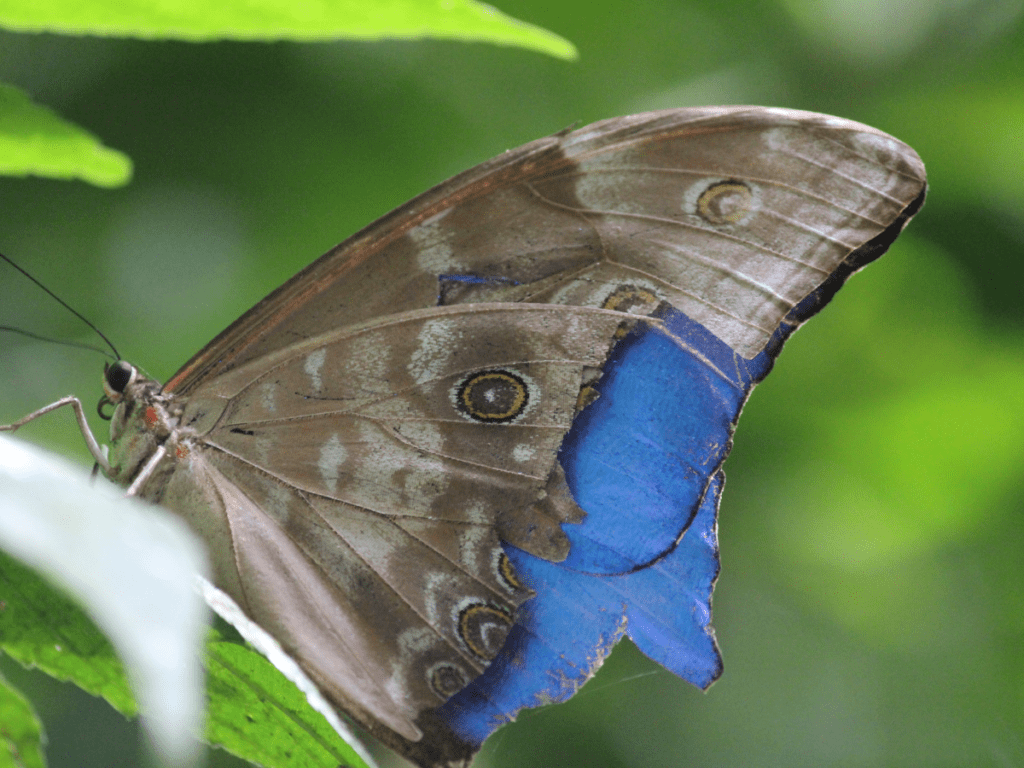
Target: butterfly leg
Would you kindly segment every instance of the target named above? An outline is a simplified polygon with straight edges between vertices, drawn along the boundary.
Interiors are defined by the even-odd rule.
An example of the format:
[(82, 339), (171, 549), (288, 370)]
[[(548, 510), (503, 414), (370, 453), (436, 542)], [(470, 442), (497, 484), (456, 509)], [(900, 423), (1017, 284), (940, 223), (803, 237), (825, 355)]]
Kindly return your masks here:
[(43, 407), (8, 425), (0, 425), (0, 432), (6, 431), (13, 432), (28, 423), (42, 416), (66, 405), (71, 405), (75, 413), (79, 428), (84, 438), (89, 451), (95, 461), (105, 472), (109, 472), (110, 466), (105, 454), (89, 427), (81, 402), (75, 396), (68, 396)]
[(126, 496), (136, 496), (143, 485), (152, 475), (155, 471), (157, 466), (167, 454), (166, 446), (160, 445), (154, 451), (152, 455), (126, 490)]

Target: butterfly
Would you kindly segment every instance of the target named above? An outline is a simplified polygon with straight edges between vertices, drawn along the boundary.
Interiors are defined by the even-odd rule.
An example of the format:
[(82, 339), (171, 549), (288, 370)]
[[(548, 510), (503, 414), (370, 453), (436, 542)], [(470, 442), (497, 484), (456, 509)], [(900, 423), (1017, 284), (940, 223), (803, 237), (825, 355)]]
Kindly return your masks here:
[(710, 621), (711, 590), (718, 573), (717, 511), (733, 429), (751, 388), (766, 376), (790, 333), (827, 303), (850, 275), (882, 254), (924, 202), (925, 167), (912, 148), (868, 126), (825, 115), (759, 107), (709, 107), (654, 112), (606, 120), (513, 149), (424, 193), (337, 246), (255, 305), (160, 386), (124, 360), (106, 368), (104, 398), (113, 407), (110, 456), (93, 451), (109, 478), (183, 516), (209, 545), (216, 584), (284, 646), (333, 702), (385, 743), (425, 768), (467, 765), (487, 735), (524, 708), (571, 697), (623, 635), (663, 666), (705, 689), (723, 668)]

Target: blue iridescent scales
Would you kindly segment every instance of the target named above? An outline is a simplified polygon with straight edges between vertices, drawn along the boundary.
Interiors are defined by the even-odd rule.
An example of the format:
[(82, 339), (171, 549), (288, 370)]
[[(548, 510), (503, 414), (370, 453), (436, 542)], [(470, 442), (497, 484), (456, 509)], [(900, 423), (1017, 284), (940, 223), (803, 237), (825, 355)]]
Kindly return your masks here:
[(792, 309), (761, 353), (748, 361), (688, 316), (670, 308), (659, 313), (669, 335), (649, 326), (640, 326), (618, 344), (595, 387), (600, 395), (575, 421), (558, 455), (574, 498), (588, 514), (581, 524), (564, 526), (571, 543), (570, 557), (560, 563), (545, 562), (511, 546), (506, 548), (518, 575), (538, 594), (522, 607), (506, 644), (487, 670), (438, 711), (459, 737), (478, 748), (497, 727), (513, 719), (521, 709), (568, 700), (591, 675), (622, 636), (628, 636), (645, 655), (703, 690), (722, 674), (722, 662), (711, 625), (711, 596), (720, 568), (717, 534), (717, 512), (725, 478), (721, 466), (729, 452), (739, 414), (754, 386), (766, 377), (787, 338), (802, 323), (826, 305), (848, 276), (885, 251), (868, 247), (850, 256), (825, 283)]

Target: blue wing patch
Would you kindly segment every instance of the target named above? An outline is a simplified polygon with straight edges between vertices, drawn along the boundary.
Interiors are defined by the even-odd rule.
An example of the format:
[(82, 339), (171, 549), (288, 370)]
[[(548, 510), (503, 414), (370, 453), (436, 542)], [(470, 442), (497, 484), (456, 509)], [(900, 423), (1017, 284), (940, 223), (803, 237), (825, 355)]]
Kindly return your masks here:
[(601, 396), (579, 414), (564, 443), (559, 457), (575, 500), (589, 514), (583, 524), (564, 527), (572, 547), (564, 566), (586, 573), (619, 574), (631, 572), (662, 557), (688, 527), (711, 480), (729, 452), (736, 419), (755, 379), (749, 368), (759, 372), (764, 366), (763, 355), (749, 362), (732, 352), (726, 345), (678, 311), (669, 310), (661, 316), (673, 338), (645, 326), (618, 344), (596, 388)]
[(721, 673), (721, 663), (710, 624), (710, 593), (718, 571), (716, 516), (723, 475), (718, 472), (685, 536), (667, 555), (653, 565), (633, 573), (610, 576), (584, 575), (561, 564), (548, 562), (509, 547), (509, 555), (521, 579), (539, 591), (536, 597), (526, 602), (502, 651), (483, 674), (438, 710), (442, 718), (466, 742), (479, 746), (496, 727), (514, 718), (519, 709), (568, 700), (593, 673), (623, 634), (629, 635), (642, 651), (680, 676), (706, 689)]
[(563, 526), (571, 544), (569, 557), (555, 564), (505, 545), (519, 578), (538, 594), (523, 605), (505, 646), (486, 671), (438, 710), (438, 714), (465, 743), (478, 747), (498, 726), (513, 719), (521, 709), (567, 700), (593, 674), (618, 640), (625, 634), (649, 657), (703, 690), (721, 674), (722, 664), (711, 626), (711, 593), (718, 574), (717, 509), (725, 477), (720, 467), (728, 454), (739, 413), (753, 387), (769, 373), (784, 342), (797, 327), (827, 304), (851, 274), (882, 254), (899, 229), (895, 227), (853, 253), (816, 289), (790, 311), (762, 352), (749, 361), (685, 314), (667, 306), (658, 313), (665, 331), (641, 323), (615, 347), (595, 387), (600, 396), (578, 415), (558, 454), (574, 499), (588, 514), (581, 524)]
[(506, 548), (519, 577), (538, 594), (523, 605), (508, 641), (484, 674), (446, 703), (438, 713), (464, 741), (477, 745), (522, 708), (566, 700), (585, 682), (620, 638), (627, 634), (645, 654), (703, 689), (720, 675), (722, 664), (710, 625), (710, 597), (719, 568), (716, 529), (717, 507), (724, 479), (720, 467), (729, 449), (736, 418), (751, 388), (771, 367), (771, 355), (767, 351), (748, 362), (680, 312), (668, 308), (661, 317), (674, 340), (661, 331), (642, 324), (617, 345), (595, 387), (601, 396), (580, 413), (564, 442), (559, 457), (575, 499), (588, 513), (582, 524), (564, 526), (571, 543), (570, 556), (561, 563), (550, 563), (511, 547)]

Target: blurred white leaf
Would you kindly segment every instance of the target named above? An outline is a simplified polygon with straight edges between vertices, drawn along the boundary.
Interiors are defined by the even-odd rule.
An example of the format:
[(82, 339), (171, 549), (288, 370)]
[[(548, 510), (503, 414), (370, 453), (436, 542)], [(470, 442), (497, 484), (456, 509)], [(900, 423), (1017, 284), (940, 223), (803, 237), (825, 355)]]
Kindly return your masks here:
[(101, 480), (93, 481), (78, 467), (23, 442), (0, 436), (0, 547), (44, 575), (78, 601), (115, 646), (125, 665), (155, 748), (166, 762), (181, 765), (194, 762), (198, 754), (198, 735), (203, 704), (200, 652), (205, 635), (208, 612), (193, 588), (195, 573), (207, 570), (202, 546), (182, 521), (156, 507), (125, 497), (122, 491)]

